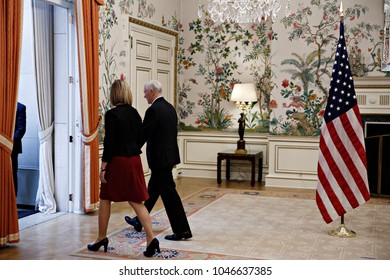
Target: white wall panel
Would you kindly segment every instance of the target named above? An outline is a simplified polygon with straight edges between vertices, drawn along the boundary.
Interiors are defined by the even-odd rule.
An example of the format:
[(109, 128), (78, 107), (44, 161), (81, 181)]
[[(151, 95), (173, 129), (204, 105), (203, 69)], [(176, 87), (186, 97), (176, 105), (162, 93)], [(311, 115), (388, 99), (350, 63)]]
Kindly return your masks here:
[(318, 146), (319, 148), (319, 137), (305, 137), (273, 136), (268, 137), (269, 143), (269, 166), (268, 175), (266, 175), (266, 186), (273, 187), (296, 188), (315, 189), (317, 180)]
[[(305, 174), (316, 174), (317, 170), (318, 156), (318, 149), (313, 147), (314, 148), (302, 147), (286, 146), (280, 145), (282, 146), (276, 146), (276, 159), (277, 157), (276, 166), (276, 172), (297, 173), (297, 172)], [(288, 159), (295, 159), (293, 160), (286, 160)]]

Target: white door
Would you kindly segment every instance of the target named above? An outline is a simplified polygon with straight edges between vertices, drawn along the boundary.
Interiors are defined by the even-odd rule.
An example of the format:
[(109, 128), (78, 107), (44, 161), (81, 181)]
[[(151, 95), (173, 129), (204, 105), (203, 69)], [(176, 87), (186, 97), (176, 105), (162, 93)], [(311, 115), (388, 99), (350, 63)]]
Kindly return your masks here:
[[(174, 105), (175, 101), (176, 81), (176, 61), (177, 39), (177, 33), (173, 31), (142, 22), (138, 20), (130, 18), (129, 28), (130, 40), (130, 67), (129, 71), (130, 75), (130, 84), (134, 98), (133, 105), (138, 111), (143, 118), (149, 105), (144, 98), (143, 88), (145, 83), (150, 80), (158, 80), (162, 83), (163, 89), (163, 95), (165, 99)], [(145, 175), (149, 175), (149, 170), (146, 159), (145, 146), (141, 156)]]

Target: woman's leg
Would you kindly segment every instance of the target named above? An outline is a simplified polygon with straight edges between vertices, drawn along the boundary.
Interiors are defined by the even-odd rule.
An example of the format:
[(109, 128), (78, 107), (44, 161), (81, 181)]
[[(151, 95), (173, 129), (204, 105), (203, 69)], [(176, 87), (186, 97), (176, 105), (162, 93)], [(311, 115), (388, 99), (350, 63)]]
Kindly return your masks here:
[(147, 246), (154, 238), (154, 233), (152, 227), (150, 216), (148, 211), (144, 205), (143, 203), (137, 202), (133, 202), (129, 201), (130, 206), (133, 208), (136, 213), (137, 216), (145, 230), (147, 242)]
[(103, 239), (107, 236), (107, 230), (110, 217), (111, 207), (111, 201), (109, 200), (102, 200), (101, 198), (99, 208), (98, 227), (99, 232), (98, 235), (96, 242), (98, 242)]

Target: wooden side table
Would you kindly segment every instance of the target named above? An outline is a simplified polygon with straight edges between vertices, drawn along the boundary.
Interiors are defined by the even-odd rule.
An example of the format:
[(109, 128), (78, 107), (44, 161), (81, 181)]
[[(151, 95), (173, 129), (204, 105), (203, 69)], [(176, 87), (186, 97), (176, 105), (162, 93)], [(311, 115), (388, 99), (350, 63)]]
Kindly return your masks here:
[(258, 181), (261, 182), (262, 176), (262, 163), (263, 159), (262, 152), (242, 154), (237, 154), (233, 152), (219, 152), (217, 155), (217, 184), (221, 184), (222, 180), (221, 179), (221, 164), (222, 160), (226, 160), (226, 179), (229, 180), (230, 178), (230, 161), (233, 160), (247, 160), (251, 162), (252, 169), (251, 170), (251, 186), (254, 186), (255, 182), (255, 172), (256, 162), (258, 162)]

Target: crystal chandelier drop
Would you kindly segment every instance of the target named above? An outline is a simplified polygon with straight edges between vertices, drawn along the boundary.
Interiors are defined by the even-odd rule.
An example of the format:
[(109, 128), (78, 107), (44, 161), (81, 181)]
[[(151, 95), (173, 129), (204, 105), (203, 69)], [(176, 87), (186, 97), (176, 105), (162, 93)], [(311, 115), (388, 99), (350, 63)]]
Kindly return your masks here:
[[(277, 14), (281, 8), (280, 0), (203, 0), (199, 0), (198, 5), (198, 17), (201, 18), (204, 11), (204, 7), (206, 7), (206, 11), (210, 14), (211, 19), (215, 22), (220, 21), (220, 22), (229, 21), (240, 23), (246, 23), (259, 22), (266, 19), (271, 16), (272, 21), (275, 21)], [(286, 16), (290, 16), (290, 7), (289, 0), (287, 0), (285, 11)]]

